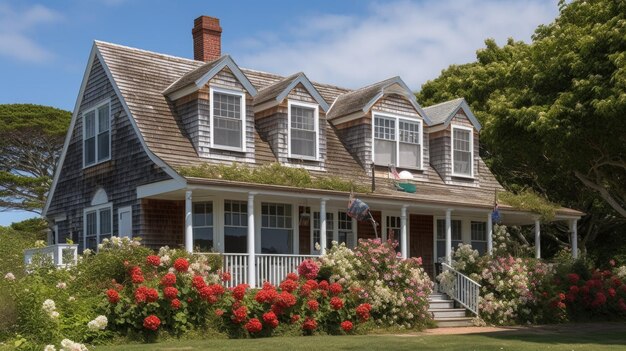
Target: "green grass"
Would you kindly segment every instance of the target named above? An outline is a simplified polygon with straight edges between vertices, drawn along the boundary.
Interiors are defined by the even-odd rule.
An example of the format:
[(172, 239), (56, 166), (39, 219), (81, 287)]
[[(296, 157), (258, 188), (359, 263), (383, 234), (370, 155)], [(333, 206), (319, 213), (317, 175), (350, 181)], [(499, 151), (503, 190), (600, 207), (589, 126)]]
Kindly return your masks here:
[(383, 350), (387, 351), (412, 350), (522, 350), (623, 350), (626, 343), (626, 334), (622, 331), (614, 331), (606, 333), (590, 333), (578, 332), (535, 334), (531, 334), (504, 332), (464, 335), (428, 335), (424, 334), (402, 335), (328, 336), (298, 337), (279, 337), (259, 339), (235, 340), (190, 340), (172, 341), (154, 344), (143, 344), (108, 346), (99, 346), (96, 350), (161, 350), (165, 351), (188, 350), (238, 350), (242, 351), (279, 350), (311, 351), (326, 350)]

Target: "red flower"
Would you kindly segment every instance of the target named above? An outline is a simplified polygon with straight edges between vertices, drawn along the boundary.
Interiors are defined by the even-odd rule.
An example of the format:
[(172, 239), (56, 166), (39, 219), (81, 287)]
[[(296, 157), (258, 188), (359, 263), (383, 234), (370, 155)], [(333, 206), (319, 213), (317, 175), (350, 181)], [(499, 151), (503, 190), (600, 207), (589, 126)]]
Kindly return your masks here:
[(281, 289), (290, 293), (294, 291), (298, 288), (298, 284), (297, 282), (293, 280), (287, 279), (288, 280), (284, 280), (280, 285), (280, 289)]
[(108, 289), (106, 292), (106, 294), (108, 298), (109, 303), (114, 304), (118, 303), (120, 299), (119, 295), (117, 291), (113, 289)]
[(303, 330), (312, 331), (316, 329), (317, 327), (317, 323), (314, 318), (307, 317), (304, 322), (303, 321), (302, 328)]
[(558, 295), (558, 299), (561, 301), (565, 300), (565, 294), (563, 293), (559, 293)]
[(580, 277), (579, 275), (575, 273), (570, 273), (572, 274), (568, 274), (567, 277), (570, 283), (573, 284), (577, 284), (578, 280), (579, 282)]
[(192, 281), (192, 285), (193, 285), (195, 289), (199, 290), (206, 286), (206, 282), (205, 282), (203, 277), (197, 275), (193, 277)]
[(353, 328), (353, 323), (351, 321), (345, 320), (347, 321), (343, 321), (340, 325), (342, 329), (346, 332), (350, 332)]
[(239, 284), (234, 288), (232, 292), (235, 299), (240, 301), (241, 300), (244, 298), (246, 290), (248, 287), (248, 285), (246, 284)]
[(294, 314), (293, 316), (292, 314), (291, 320), (290, 318), (292, 324), (296, 323), (300, 319), (300, 315), (296, 314)]
[(298, 275), (303, 276), (308, 279), (314, 279), (316, 278), (319, 271), (319, 267), (316, 263), (316, 262), (310, 259), (305, 259), (298, 267)]
[(300, 280), (299, 279), (299, 278), (297, 274), (292, 272), (293, 273), (288, 273), (286, 279), (296, 281)]
[(264, 314), (263, 315), (263, 321), (267, 324), (272, 328), (276, 328), (278, 326), (279, 322), (275, 313), (273, 312), (268, 312)]
[(142, 274), (141, 273), (131, 274), (131, 279), (132, 283), (136, 284), (140, 284), (144, 282), (144, 278)]
[(326, 280), (322, 280), (318, 285), (320, 290), (327, 291), (329, 288), (329, 284)]
[(221, 279), (223, 282), (227, 282), (231, 281), (231, 273), (229, 272), (222, 272), (221, 275)]
[(579, 287), (575, 285), (572, 285), (571, 287), (570, 285), (569, 292), (573, 294), (577, 294), (579, 291)]
[(221, 296), (222, 295), (225, 293), (225, 288), (220, 284), (213, 284), (208, 287), (211, 289), (213, 295)]
[(170, 306), (175, 310), (179, 309), (181, 307), (181, 303), (180, 300), (175, 298), (171, 301)]
[(262, 325), (258, 318), (253, 318), (249, 320), (245, 325), (246, 330), (250, 333), (257, 333), (261, 331), (262, 329)]
[(343, 289), (341, 285), (338, 283), (333, 283), (329, 285), (329, 290), (332, 295), (337, 295), (341, 293)]
[(565, 309), (566, 307), (565, 303), (561, 302), (558, 302), (557, 307), (560, 309)]
[(315, 300), (309, 300), (307, 303), (307, 307), (312, 311), (317, 311), (319, 308), (319, 303)]
[(609, 263), (613, 268), (616, 264), (616, 261), (614, 259), (610, 259), (609, 262)]
[(176, 284), (176, 275), (172, 273), (168, 273), (164, 275), (161, 280), (161, 285), (166, 286), (172, 286)]
[(169, 286), (164, 288), (164, 295), (167, 299), (172, 300), (176, 299), (178, 295), (178, 289), (177, 289), (174, 287)]
[(356, 308), (356, 313), (359, 318), (363, 321), (364, 321), (368, 320), (370, 316), (371, 306), (371, 305), (367, 303), (363, 303)]
[(154, 302), (158, 300), (159, 295), (157, 290), (152, 288), (149, 288), (145, 290), (145, 293), (146, 301), (150, 303), (150, 302)]
[(278, 297), (278, 293), (275, 289), (274, 286), (266, 282), (266, 283), (263, 284), (263, 288), (257, 292), (255, 296), (255, 300), (260, 303), (273, 303)]
[(597, 292), (594, 301), (592, 302), (592, 306), (594, 307), (597, 307), (605, 304), (607, 299), (605, 295), (601, 292)]
[(293, 306), (297, 303), (297, 300), (295, 296), (286, 291), (284, 291), (279, 294), (277, 299), (276, 301), (276, 305), (282, 308), (289, 308)]
[(245, 322), (247, 319), (248, 312), (246, 306), (240, 306), (240, 307), (234, 310), (233, 311), (233, 316), (232, 318), (233, 322), (239, 324)]
[(150, 265), (157, 267), (160, 265), (161, 261), (159, 256), (155, 255), (149, 255), (148, 257), (147, 255), (146, 262), (149, 266)]
[(224, 310), (220, 309), (216, 309), (215, 311), (215, 315), (219, 317), (223, 316), (224, 312)]
[(342, 299), (338, 297), (332, 297), (330, 300), (330, 304), (333, 309), (335, 310), (339, 310), (342, 308), (343, 308), (344, 303)]
[(614, 297), (616, 296), (616, 290), (613, 288), (609, 288), (607, 291), (609, 296), (613, 298)]
[(137, 274), (141, 275), (143, 274), (141, 268), (137, 266), (134, 266), (129, 269), (129, 274), (132, 275)]
[(175, 260), (174, 264), (174, 268), (179, 272), (185, 272), (188, 270), (189, 266), (189, 262), (184, 258), (179, 258)]
[(146, 301), (146, 293), (148, 288), (144, 286), (139, 286), (135, 291), (134, 295), (135, 297), (135, 301), (137, 304), (142, 303)]
[(159, 328), (161, 322), (159, 318), (158, 317), (154, 315), (150, 315), (144, 319), (143, 325), (146, 329), (150, 330), (155, 331)]

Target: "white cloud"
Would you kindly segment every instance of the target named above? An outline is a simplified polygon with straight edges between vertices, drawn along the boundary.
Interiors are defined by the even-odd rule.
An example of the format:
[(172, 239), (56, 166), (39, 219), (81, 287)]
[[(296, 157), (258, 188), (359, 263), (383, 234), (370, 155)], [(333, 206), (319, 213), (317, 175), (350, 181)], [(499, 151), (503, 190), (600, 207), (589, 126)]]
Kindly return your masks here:
[(23, 9), (17, 10), (5, 5), (0, 5), (0, 55), (13, 58), (18, 60), (32, 62), (41, 62), (49, 59), (53, 57), (53, 53), (46, 49), (33, 38), (36, 29), (42, 25), (53, 23), (61, 20), (62, 16), (56, 12), (42, 5), (34, 5)]
[(491, 0), (479, 1), (428, 0), (420, 2), (399, 1), (380, 3), (371, 3), (364, 15), (306, 14), (299, 18), (285, 19), (285, 25), (292, 24), (288, 29), (273, 33), (253, 36), (239, 43), (243, 53), (237, 55), (238, 62), (244, 67), (265, 70), (286, 75), (302, 70), (313, 80), (354, 88), (399, 75), (407, 82), (411, 88), (417, 90), (426, 80), (436, 78), (442, 69), (450, 65), (474, 61), (476, 49), (483, 47), (485, 38), (495, 38), (501, 45), (510, 37), (519, 40), (529, 40), (537, 25), (551, 22), (558, 12), (556, 0), (508, 1)]

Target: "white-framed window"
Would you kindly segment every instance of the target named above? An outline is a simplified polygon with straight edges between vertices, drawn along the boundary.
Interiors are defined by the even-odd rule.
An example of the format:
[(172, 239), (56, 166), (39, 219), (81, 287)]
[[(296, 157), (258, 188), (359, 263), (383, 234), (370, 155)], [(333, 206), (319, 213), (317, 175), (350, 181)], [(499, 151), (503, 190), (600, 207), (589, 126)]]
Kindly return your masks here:
[(375, 113), (373, 116), (374, 121), (373, 130), (373, 160), (376, 165), (386, 166), (393, 165), (404, 168), (415, 169), (422, 169), (423, 137), (423, 132), (422, 121), (415, 119), (404, 118), (397, 116)]
[[(437, 241), (437, 258), (445, 257), (446, 241), (445, 243), (446, 226), (445, 219), (437, 219), (436, 223)], [(457, 246), (463, 242), (462, 235), (462, 220), (452, 219), (451, 222), (451, 229), (452, 249), (453, 253)]]
[(317, 104), (312, 104), (288, 100), (288, 149), (289, 157), (303, 159), (317, 160), (319, 156), (319, 108)]
[(246, 121), (245, 92), (210, 87), (210, 118), (211, 140), (211, 147), (221, 149), (246, 152)]
[(452, 176), (469, 177), (473, 177), (473, 129), (468, 127), (454, 126), (453, 124), (452, 129), (452, 161), (453, 169)]
[(194, 252), (211, 252), (215, 248), (213, 207), (213, 203), (210, 201), (206, 202), (193, 202), (193, 215), (192, 219), (193, 227), (193, 248)]
[(472, 247), (476, 250), (482, 255), (486, 253), (487, 249), (487, 223), (482, 221), (471, 221), (471, 243)]
[(230, 253), (247, 253), (247, 232), (248, 224), (247, 201), (231, 200), (224, 200), (224, 234), (225, 252)]
[(351, 249), (355, 247), (355, 242), (354, 238), (355, 236), (353, 230), (353, 222), (352, 218), (348, 216), (346, 212), (338, 211), (337, 236), (336, 242), (340, 243), (345, 243), (347, 247)]
[(83, 118), (83, 167), (88, 167), (111, 159), (111, 137), (110, 133), (111, 127), (111, 105), (109, 99), (93, 108), (86, 111), (82, 114)]
[(396, 252), (401, 252), (401, 217), (397, 216), (386, 216), (386, 236), (387, 240), (394, 239), (392, 240), (398, 242), (398, 246), (396, 248)]
[(84, 232), (83, 237), (85, 249), (97, 250), (98, 244), (101, 243), (104, 238), (110, 238), (112, 233), (113, 221), (112, 203), (109, 203), (99, 205), (90, 207), (85, 209), (83, 214), (84, 222)]
[(292, 204), (266, 203), (261, 203), (261, 253), (268, 254), (293, 254), (293, 233), (292, 208)]

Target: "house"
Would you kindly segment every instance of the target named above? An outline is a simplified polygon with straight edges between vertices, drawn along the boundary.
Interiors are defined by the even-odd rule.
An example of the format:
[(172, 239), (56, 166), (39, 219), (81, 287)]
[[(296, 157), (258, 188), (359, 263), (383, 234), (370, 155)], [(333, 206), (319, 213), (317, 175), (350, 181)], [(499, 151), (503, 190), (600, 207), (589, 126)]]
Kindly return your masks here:
[[(484, 253), (492, 250), (492, 214), (495, 192), (503, 189), (479, 155), (480, 124), (463, 98), (422, 108), (412, 90), (397, 76), (354, 90), (310, 81), (304, 72), (285, 76), (239, 67), (233, 58), (221, 53), (221, 27), (218, 19), (202, 16), (195, 20), (193, 29), (194, 59), (181, 58), (98, 41), (93, 44), (62, 153), (44, 211), (53, 228), (55, 245), (71, 239), (83, 249), (96, 249), (99, 242), (111, 236), (139, 236), (148, 247), (183, 247), (192, 252), (220, 252), (236, 280), (255, 286), (265, 280), (277, 280), (308, 256), (323, 254), (332, 240), (354, 246), (359, 238), (374, 238), (375, 232), (370, 222), (358, 222), (346, 215), (349, 192), (181, 176), (181, 168), (202, 164), (246, 164), (253, 168), (273, 164), (305, 169), (314, 177), (334, 176), (368, 186), (373, 182), (376, 190), (354, 194), (369, 205), (382, 239), (399, 239), (401, 257), (421, 257), (428, 271), (433, 272), (433, 263), (441, 259), (450, 260), (451, 249), (464, 241)], [(534, 214), (501, 205), (500, 212), (504, 224), (535, 224), (537, 244), (540, 233), (539, 219)], [(559, 208), (555, 220), (568, 222), (576, 245), (576, 223), (582, 213), (566, 208)], [(399, 191), (390, 175), (390, 165), (412, 179), (404, 181), (415, 187), (415, 192)]]

